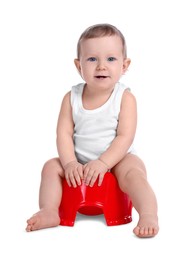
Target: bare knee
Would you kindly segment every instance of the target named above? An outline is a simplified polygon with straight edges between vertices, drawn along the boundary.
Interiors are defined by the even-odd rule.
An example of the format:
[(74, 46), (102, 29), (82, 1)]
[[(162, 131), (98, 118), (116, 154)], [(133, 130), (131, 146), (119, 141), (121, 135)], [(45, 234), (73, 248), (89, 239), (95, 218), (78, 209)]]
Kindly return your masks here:
[(127, 154), (112, 170), (118, 179), (122, 177), (124, 177), (130, 175), (130, 173), (139, 172), (140, 175), (142, 175), (146, 176), (146, 170), (145, 166), (143, 162), (138, 156), (131, 154)]
[(58, 158), (54, 158), (49, 160), (44, 164), (42, 171), (42, 176), (45, 175), (45, 176), (47, 175), (56, 174), (62, 177), (64, 177), (64, 172), (59, 159)]
[(147, 178), (146, 171), (145, 171), (141, 168), (135, 167), (131, 167), (126, 173), (122, 174), (118, 180), (120, 188), (123, 190), (127, 190), (133, 185), (144, 182), (147, 182)]
[(129, 154), (114, 168), (114, 173), (116, 176), (120, 187), (123, 191), (128, 189), (130, 186), (135, 184), (135, 182), (139, 182), (142, 180), (146, 181), (147, 175), (145, 166), (143, 162), (140, 158), (135, 155)]
[(146, 170), (145, 172), (142, 168), (134, 167), (130, 169), (129, 169), (124, 176), (125, 180), (129, 182), (135, 180), (139, 179), (143, 179), (146, 180), (147, 178)]

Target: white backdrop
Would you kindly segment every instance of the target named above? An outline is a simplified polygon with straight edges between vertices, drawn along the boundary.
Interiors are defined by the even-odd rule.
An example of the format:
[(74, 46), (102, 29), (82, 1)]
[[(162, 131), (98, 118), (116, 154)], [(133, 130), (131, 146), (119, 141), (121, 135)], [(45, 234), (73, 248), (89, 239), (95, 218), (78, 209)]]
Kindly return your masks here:
[[(186, 71), (187, 47), (186, 26), (187, 20), (186, 15), (185, 0), (159, 0), (155, 1), (145, 0), (86, 1), (82, 0), (77, 1), (21, 0), (14, 1), (2, 0), (0, 4), (0, 159), (0, 182), (1, 228), (0, 233), (1, 241), (0, 259), (12, 259), (18, 257), (25, 259), (36, 259), (62, 258), (65, 254), (68, 259), (99, 259), (103, 256), (107, 259), (122, 259), (127, 258), (151, 259), (170, 258), (185, 259), (186, 252), (183, 236), (186, 232), (186, 200), (187, 196), (185, 179), (186, 173), (186, 148), (187, 144), (186, 131), (186, 115), (187, 107), (185, 90), (187, 86)], [(56, 146), (56, 125), (62, 98), (70, 88), (81, 80), (74, 66), (73, 60), (76, 56), (76, 46), (78, 38), (84, 29), (93, 24), (103, 22), (111, 23), (119, 28), (125, 34), (128, 50), (128, 55), (132, 61), (129, 71), (121, 80), (131, 88), (137, 99), (139, 115), (137, 133), (135, 142), (137, 150), (147, 166), (149, 180), (158, 198), (160, 223), (160, 233), (155, 239), (138, 239), (131, 232), (137, 221), (137, 214), (133, 210), (133, 220), (132, 224), (115, 227), (107, 227), (102, 217), (94, 218), (78, 218), (74, 228), (59, 227), (30, 233), (24, 232), (26, 219), (38, 210), (38, 193), (41, 168), (46, 160), (57, 155)]]

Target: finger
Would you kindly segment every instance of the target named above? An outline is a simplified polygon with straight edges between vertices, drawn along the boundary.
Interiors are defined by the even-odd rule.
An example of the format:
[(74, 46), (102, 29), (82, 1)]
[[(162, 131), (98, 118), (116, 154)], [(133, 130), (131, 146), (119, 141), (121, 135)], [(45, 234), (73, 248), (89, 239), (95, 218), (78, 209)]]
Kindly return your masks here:
[(77, 170), (79, 175), (82, 181), (83, 177), (83, 167), (81, 166), (79, 166)]
[(70, 181), (74, 188), (78, 187), (77, 186), (73, 173), (71, 173), (69, 177), (70, 179)]
[(84, 164), (83, 167), (83, 171), (87, 166), (87, 164)]
[(90, 183), (90, 187), (93, 187), (98, 177), (98, 173), (96, 172), (95, 172), (91, 179)]
[(69, 177), (69, 173), (65, 173), (65, 178), (67, 183), (69, 187), (71, 187), (71, 183)]
[(91, 180), (94, 173), (94, 171), (90, 169), (87, 175), (85, 180), (85, 184), (88, 186)]
[(83, 177), (84, 183), (86, 179), (89, 171), (89, 168), (85, 166), (84, 165), (83, 173)]
[(74, 177), (76, 181), (79, 186), (81, 185), (81, 181), (78, 170), (77, 169), (74, 175)]
[(67, 177), (66, 180), (69, 187), (71, 187), (71, 183), (69, 179)]
[(101, 186), (102, 183), (104, 178), (104, 174), (101, 174), (99, 175), (98, 186)]

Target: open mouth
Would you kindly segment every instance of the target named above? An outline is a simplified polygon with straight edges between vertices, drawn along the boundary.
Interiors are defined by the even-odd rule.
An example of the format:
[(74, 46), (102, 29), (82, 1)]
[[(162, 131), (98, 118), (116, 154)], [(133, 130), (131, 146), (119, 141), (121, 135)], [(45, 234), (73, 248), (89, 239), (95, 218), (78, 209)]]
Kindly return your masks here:
[(108, 76), (94, 76), (99, 79), (103, 79), (108, 78)]

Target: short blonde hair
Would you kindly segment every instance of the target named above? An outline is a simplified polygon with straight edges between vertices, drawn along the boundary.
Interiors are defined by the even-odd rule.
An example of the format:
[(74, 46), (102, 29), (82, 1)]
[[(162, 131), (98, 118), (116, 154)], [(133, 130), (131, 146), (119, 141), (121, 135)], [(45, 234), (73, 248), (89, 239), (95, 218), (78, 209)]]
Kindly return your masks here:
[(118, 29), (114, 26), (110, 24), (105, 24), (105, 23), (103, 24), (98, 24), (88, 27), (81, 35), (78, 41), (77, 46), (77, 57), (79, 60), (80, 56), (80, 52), (81, 42), (84, 40), (94, 38), (102, 37), (107, 36), (111, 36), (115, 35), (119, 36), (122, 42), (124, 58), (127, 58), (127, 51), (126, 42), (124, 37), (120, 30)]

